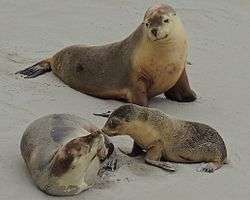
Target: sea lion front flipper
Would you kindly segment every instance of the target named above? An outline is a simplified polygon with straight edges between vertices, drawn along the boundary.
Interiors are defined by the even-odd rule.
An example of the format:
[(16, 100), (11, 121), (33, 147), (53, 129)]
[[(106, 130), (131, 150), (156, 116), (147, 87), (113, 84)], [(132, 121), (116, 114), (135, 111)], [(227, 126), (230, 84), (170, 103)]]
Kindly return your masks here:
[(184, 69), (179, 79), (174, 86), (164, 93), (167, 99), (168, 98), (171, 100), (181, 102), (190, 102), (195, 101), (197, 97), (195, 93), (190, 87), (188, 79), (186, 72), (186, 70)]
[(152, 144), (151, 144), (149, 148), (145, 157), (145, 162), (150, 165), (158, 167), (168, 171), (176, 171), (176, 167), (172, 163), (161, 161), (159, 160), (162, 158), (162, 154), (164, 147), (163, 149), (163, 145), (161, 141), (156, 141)]
[(150, 165), (158, 167), (168, 171), (172, 171), (172, 172), (176, 171), (176, 169), (175, 165), (169, 162), (159, 161), (152, 160), (148, 159), (145, 159), (145, 162)]
[(123, 150), (119, 148), (118, 149), (124, 154), (130, 157), (135, 157), (140, 155), (144, 155), (145, 153), (141, 147), (136, 143), (134, 142), (132, 150), (130, 153)]
[(145, 153), (141, 147), (135, 142), (134, 141), (133, 147), (131, 153), (126, 154), (131, 157), (135, 157), (141, 155)]

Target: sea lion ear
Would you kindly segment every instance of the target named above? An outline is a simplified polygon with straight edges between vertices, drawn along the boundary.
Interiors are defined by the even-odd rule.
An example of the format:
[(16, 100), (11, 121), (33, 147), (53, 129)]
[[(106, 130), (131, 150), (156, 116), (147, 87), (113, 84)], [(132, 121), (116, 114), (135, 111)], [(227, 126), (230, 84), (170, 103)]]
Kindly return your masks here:
[(152, 11), (152, 8), (148, 8), (145, 13), (143, 20), (145, 21), (148, 17)]

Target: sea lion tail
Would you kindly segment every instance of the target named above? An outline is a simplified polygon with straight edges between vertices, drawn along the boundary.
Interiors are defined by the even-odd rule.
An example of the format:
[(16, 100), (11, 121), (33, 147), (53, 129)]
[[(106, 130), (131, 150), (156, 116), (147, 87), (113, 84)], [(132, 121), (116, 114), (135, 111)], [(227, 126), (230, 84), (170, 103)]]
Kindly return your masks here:
[(51, 71), (51, 59), (46, 59), (44, 60), (43, 60), (31, 66), (17, 72), (14, 74), (20, 74), (25, 75), (24, 78), (34, 78), (38, 76), (46, 73)]

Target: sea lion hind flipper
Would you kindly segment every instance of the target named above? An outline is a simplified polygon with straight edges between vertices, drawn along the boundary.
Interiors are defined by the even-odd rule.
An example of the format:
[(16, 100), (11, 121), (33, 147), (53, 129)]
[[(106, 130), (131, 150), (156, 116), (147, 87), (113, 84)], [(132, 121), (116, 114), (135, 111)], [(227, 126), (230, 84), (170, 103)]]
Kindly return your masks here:
[(16, 74), (20, 74), (25, 75), (24, 78), (34, 78), (38, 76), (46, 73), (51, 71), (51, 67), (50, 62), (47, 58), (47, 60), (44, 60), (37, 63), (23, 70), (21, 70), (15, 73)]
[(208, 162), (210, 163), (204, 163), (199, 166), (196, 170), (197, 172), (201, 172), (212, 173), (216, 170), (220, 168), (221, 168), (222, 164), (220, 163), (212, 162)]

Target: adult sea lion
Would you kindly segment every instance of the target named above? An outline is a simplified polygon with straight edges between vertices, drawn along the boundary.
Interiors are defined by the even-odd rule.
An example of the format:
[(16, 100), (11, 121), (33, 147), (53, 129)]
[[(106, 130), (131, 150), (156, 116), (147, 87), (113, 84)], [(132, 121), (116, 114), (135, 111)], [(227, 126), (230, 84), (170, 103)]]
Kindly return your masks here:
[(195, 101), (196, 95), (190, 88), (185, 68), (187, 61), (187, 37), (180, 19), (176, 14), (176, 12), (171, 6), (164, 4), (156, 4), (148, 9), (145, 14), (143, 22), (139, 26), (132, 34), (122, 41), (102, 46), (92, 46), (76, 45), (65, 48), (49, 58), (37, 63), (34, 65), (16, 73), (25, 75), (26, 78), (33, 78), (47, 72), (51, 71), (65, 83), (71, 87), (83, 93), (89, 94), (101, 98), (116, 99), (144, 106), (148, 106), (148, 100), (153, 97), (162, 93), (169, 99), (184, 102)]
[(112, 154), (114, 147), (100, 132), (100, 130), (86, 120), (76, 116), (68, 114), (53, 114), (38, 119), (29, 125), (25, 131), (21, 140), (21, 153), (34, 182), (41, 190), (48, 194), (60, 196), (77, 194), (89, 188), (95, 184), (99, 171), (103, 166), (104, 160)]

